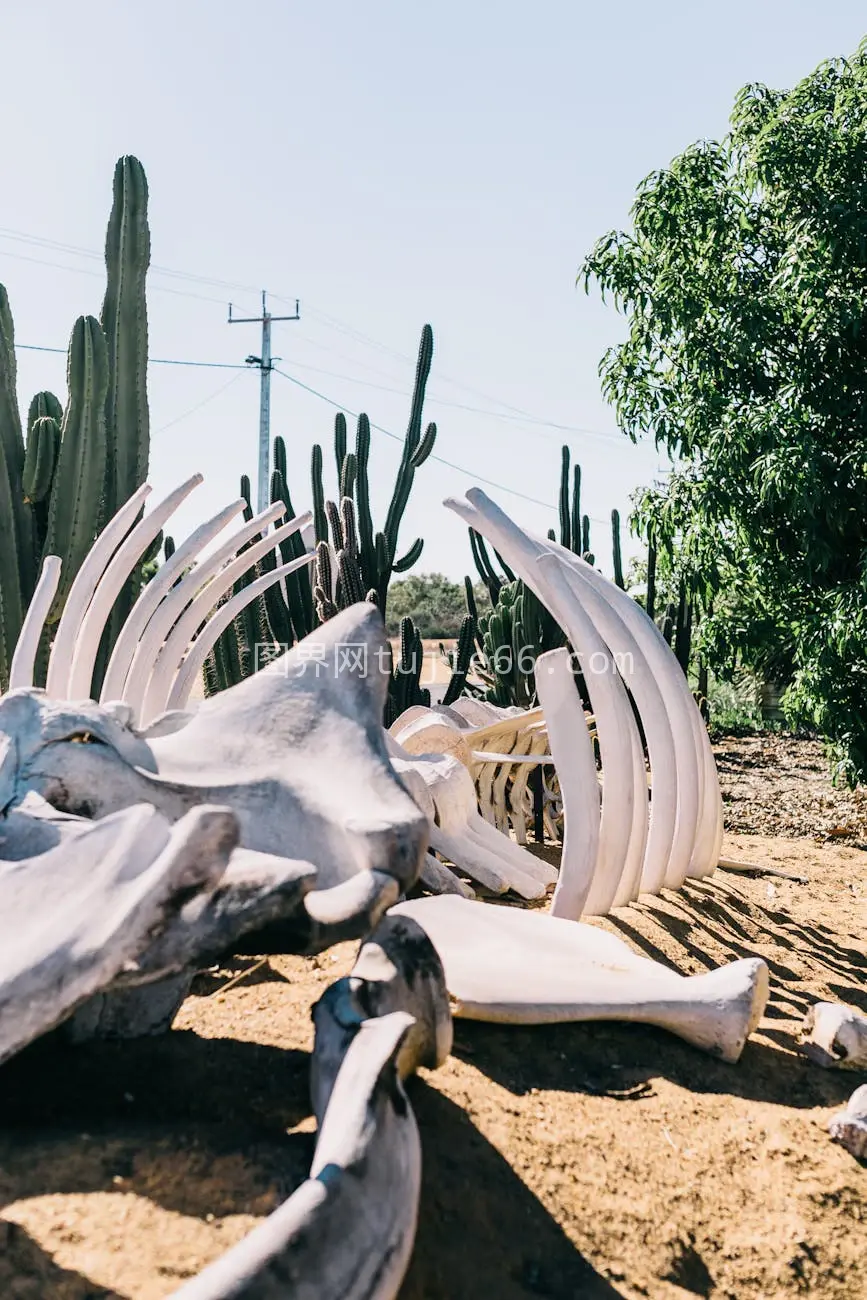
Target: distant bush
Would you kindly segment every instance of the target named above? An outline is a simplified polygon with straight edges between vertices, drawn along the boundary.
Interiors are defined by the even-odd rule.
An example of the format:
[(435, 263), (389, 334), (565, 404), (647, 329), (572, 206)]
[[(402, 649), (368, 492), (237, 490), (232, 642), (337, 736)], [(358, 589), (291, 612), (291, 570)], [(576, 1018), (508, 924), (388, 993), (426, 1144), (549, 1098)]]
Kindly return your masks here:
[[(411, 617), (422, 639), (454, 638), (458, 635), (461, 623), (467, 612), (464, 585), (451, 581), (440, 573), (415, 575), (393, 581), (389, 589), (386, 619), (389, 636), (398, 636), (401, 618)], [(480, 611), (489, 608), (490, 602), (487, 591), (479, 582), (473, 590)]]

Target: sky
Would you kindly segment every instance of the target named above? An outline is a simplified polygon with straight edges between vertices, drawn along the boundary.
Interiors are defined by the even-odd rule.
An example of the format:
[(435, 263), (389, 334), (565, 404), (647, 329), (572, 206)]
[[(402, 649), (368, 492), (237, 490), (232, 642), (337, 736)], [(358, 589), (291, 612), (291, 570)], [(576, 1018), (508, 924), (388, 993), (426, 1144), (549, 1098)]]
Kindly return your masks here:
[(415, 572), (441, 571), (456, 579), (473, 570), (465, 529), (441, 502), (479, 483), (520, 523), (541, 532), (555, 525), (561, 445), (567, 443), (583, 472), (583, 501), (598, 562), (610, 573), (610, 510), (628, 511), (630, 494), (664, 470), (654, 446), (627, 441), (600, 393), (599, 359), (624, 333), (622, 317), (575, 283), (580, 262), (599, 236), (626, 227), (637, 183), (695, 140), (723, 136), (736, 92), (747, 81), (790, 87), (825, 58), (852, 53), (867, 28), (863, 4), (847, 0), (730, 0), (723, 6), (680, 0), (603, 5), (563, 0), (456, 2), (260, 0), (250, 8), (223, 0), (39, 1), (5, 6), (0, 20), (3, 189), (0, 207), (0, 281), (7, 287), (16, 324), (21, 408), (39, 388), (65, 393), (65, 362), (64, 351), (76, 316), (99, 312), (104, 286), (102, 255), (115, 159), (126, 152), (141, 158), (149, 179), (153, 267), (149, 275), (151, 481), (155, 500), (198, 470), (206, 477), (170, 524), (176, 540), (237, 496), (240, 474), (257, 472), (259, 372), (243, 363), (261, 350), (258, 325), (227, 325), (227, 309), (257, 317), (264, 288), (273, 314), (300, 312), (300, 320), (273, 326), (272, 433), (285, 437), (294, 505), (308, 507), (310, 446), (322, 443), (332, 493), (334, 410), (367, 411), (375, 428), (371, 456), (373, 519), (383, 522), (400, 454), (421, 327), (432, 324), (435, 350), (425, 415), (438, 426), (436, 456), (419, 471), (401, 533), (401, 551), (420, 534), (426, 545)]

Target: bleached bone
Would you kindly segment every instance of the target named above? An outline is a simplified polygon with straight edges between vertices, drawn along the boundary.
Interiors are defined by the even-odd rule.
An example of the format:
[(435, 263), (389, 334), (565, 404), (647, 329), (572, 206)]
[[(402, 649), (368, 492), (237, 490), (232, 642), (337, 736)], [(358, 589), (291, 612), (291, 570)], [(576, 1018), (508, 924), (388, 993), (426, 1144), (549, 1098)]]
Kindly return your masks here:
[(442, 894), (455, 893), (467, 898), (475, 898), (475, 892), (469, 884), (462, 880), (451, 870), (442, 863), (432, 854), (428, 852), (423, 860), (420, 875), (420, 880), (427, 890), (434, 894)]
[(476, 803), (475, 787), (465, 765), (449, 754), (408, 754), (390, 734), (387, 739), (394, 769), (414, 795), (417, 803), (427, 814), (431, 847), (493, 893), (504, 893), (509, 887), (526, 899), (544, 898), (547, 885), (557, 878), (554, 868), (526, 851), (499, 832), (480, 816)]
[(173, 491), (138, 523), (120, 545), (103, 572), (79, 626), (67, 686), (67, 698), (89, 698), (95, 662), (103, 632), (115, 602), (143, 554), (158, 536), (163, 525), (196, 487), (203, 481), (203, 476), (198, 472)]
[[(249, 568), (278, 544), (300, 530), (307, 516), (303, 515), (294, 518), (255, 542), (218, 572), (195, 596), (181, 615), (156, 657), (141, 710), (141, 718), (145, 724), (167, 708), (172, 687), (191, 639), (200, 625), (211, 617), (217, 603)], [(302, 565), (311, 561), (312, 557), (308, 556), (295, 563)], [(249, 599), (250, 586), (246, 590)]]
[(50, 554), (44, 559), (38, 583), (28, 608), (14, 652), (9, 675), (9, 689), (32, 686), (37, 652), (42, 632), (59, 584), (61, 569), (61, 559)]
[(421, 1151), (416, 1123), (401, 1080), (419, 1065), (436, 1066), (444, 1060), (451, 1046), (451, 1025), (441, 963), (423, 932), (408, 919), (388, 917), (362, 948), (352, 974), (331, 987), (316, 1006), (312, 1091), (319, 1132), (310, 1176), (284, 1204), (234, 1248), (174, 1294), (174, 1300), (254, 1300), (291, 1295), (294, 1300), (392, 1300), (398, 1293), (412, 1250), (417, 1220), (421, 1170)]
[(157, 657), (165, 641), (180, 617), (196, 595), (251, 539), (261, 534), (266, 527), (285, 513), (282, 503), (275, 503), (269, 509), (247, 522), (210, 555), (193, 566), (166, 594), (150, 618), (138, 642), (126, 678), (122, 698), (132, 706), (138, 717), (141, 713), (146, 693)]
[[(581, 603), (574, 598), (565, 569), (556, 557), (532, 540), (480, 491), (471, 489), (466, 501), (446, 500), (446, 504), (493, 543), (519, 577), (532, 589), (563, 629), (585, 669), (585, 681), (593, 709), (604, 773), (602, 805), (598, 859), (584, 908), (590, 914), (603, 914), (611, 909), (624, 875), (631, 880), (643, 850), (647, 813), (647, 788), (644, 780), (637, 784), (635, 756), (639, 742), (633, 711), (611, 653)], [(644, 806), (640, 816), (635, 815), (636, 800)], [(561, 787), (569, 773), (560, 773)]]
[(719, 858), (722, 836), (722, 803), (714, 759), (707, 731), (683, 673), (660, 631), (639, 605), (627, 594), (579, 557), (555, 543), (547, 542), (548, 546), (584, 585), (595, 590), (617, 614), (635, 642), (635, 649), (648, 665), (663, 699), (674, 743), (678, 783), (678, 822), (683, 819), (684, 827), (676, 827), (673, 858), (666, 870), (666, 885), (679, 888), (682, 859), (678, 856), (678, 840), (689, 843), (692, 809), (697, 798), (698, 814), (687, 875), (702, 876), (712, 872)]
[(829, 1121), (828, 1128), (832, 1138), (858, 1159), (867, 1161), (867, 1085), (863, 1085), (854, 1092), (845, 1109), (836, 1115)]
[(575, 687), (570, 652), (564, 648), (540, 655), (535, 668), (536, 689), (548, 722), (548, 740), (559, 772), (569, 772), (569, 780), (561, 783), (564, 807), (564, 831), (558, 883), (551, 904), (551, 915), (577, 919), (583, 912), (596, 867), (600, 835), (600, 805), (595, 758), (582, 704)]
[[(593, 642), (575, 637), (570, 621), (583, 612), (612, 653), (614, 663), (627, 680), (642, 718), (655, 785), (649, 831), (640, 871), (636, 872), (636, 852), (648, 810), (638, 788), (643, 783), (643, 754), (630, 720), (619, 723), (621, 750), (605, 759), (603, 739), (612, 735), (612, 711), (596, 720), (603, 761), (602, 845), (586, 910), (603, 912), (636, 896), (639, 887), (656, 892), (664, 885), (678, 888), (687, 874), (700, 876), (712, 871), (718, 860), (722, 833), (721, 801), (712, 753), (705, 728), (682, 673), (658, 629), (635, 602), (578, 557), (552, 542), (535, 539), (522, 531), (478, 489), (472, 489), (465, 500), (445, 502), (494, 544), (565, 629), (585, 665)], [(643, 814), (632, 821), (629, 846), (624, 862), (614, 895), (609, 894), (615, 868), (605, 868), (605, 789), (629, 783), (629, 775)], [(590, 693), (609, 673), (584, 673)], [(571, 780), (568, 769), (557, 772), (561, 788)], [(627, 756), (622, 747), (628, 733), (632, 752)]]
[(117, 637), (106, 671), (100, 698), (102, 702), (123, 699), (128, 674), (138, 645), (151, 619), (174, 585), (191, 565), (204, 547), (208, 544), (234, 519), (243, 512), (246, 504), (244, 498), (239, 498), (194, 531), (160, 567), (152, 579), (145, 585)]
[(731, 1063), (738, 1060), (748, 1037), (758, 1025), (767, 1003), (769, 988), (767, 965), (759, 959), (739, 960), (706, 974), (684, 977), (655, 962), (636, 955), (622, 940), (594, 926), (534, 911), (480, 904), (450, 896), (401, 902), (392, 913), (412, 917), (428, 933), (443, 962), (454, 1016), (500, 1023), (536, 1024), (572, 1021), (617, 1020), (654, 1024)]
[(170, 828), (153, 808), (138, 806), (86, 827), (40, 856), (0, 864), (0, 1062), (68, 1017), (78, 1005), (107, 986), (145, 947), (192, 892), (213, 886), (222, 874), (237, 835), (236, 821), (227, 809), (201, 807)]
[[(326, 943), (329, 925), (346, 938), (375, 923), (382, 911), (416, 881), (427, 841), (427, 822), (391, 768), (381, 721), (387, 687), (387, 643), (381, 617), (374, 606), (364, 603), (346, 610), (259, 673), (201, 704), (179, 729), (146, 741), (97, 704), (61, 705), (37, 691), (17, 691), (0, 699), (0, 808), (19, 801), (32, 789), (62, 811), (100, 817), (139, 802), (149, 802), (173, 822), (197, 804), (218, 802), (231, 808), (238, 818), (244, 848), (309, 862), (317, 869), (317, 888), (304, 899), (304, 910)], [(72, 743), (88, 736), (94, 743)]]
[(843, 1005), (827, 1002), (819, 1002), (809, 1009), (805, 1017), (801, 1033), (801, 1051), (813, 1061), (826, 1068), (861, 1069), (867, 1068), (867, 1017)]
[(191, 644), (174, 680), (166, 706), (167, 710), (179, 710), (185, 708), (194, 685), (202, 670), (208, 654), (220, 635), (251, 601), (298, 570), (312, 563), (313, 556), (305, 555), (260, 576), (232, 597), (209, 618), (203, 629)]
[(63, 700), (68, 698), (68, 683), (81, 624), (97, 585), (116, 549), (128, 532), (151, 489), (148, 484), (144, 484), (134, 493), (109, 522), (97, 538), (81, 565), (68, 594), (54, 640), (48, 666), (46, 689), (53, 698)]

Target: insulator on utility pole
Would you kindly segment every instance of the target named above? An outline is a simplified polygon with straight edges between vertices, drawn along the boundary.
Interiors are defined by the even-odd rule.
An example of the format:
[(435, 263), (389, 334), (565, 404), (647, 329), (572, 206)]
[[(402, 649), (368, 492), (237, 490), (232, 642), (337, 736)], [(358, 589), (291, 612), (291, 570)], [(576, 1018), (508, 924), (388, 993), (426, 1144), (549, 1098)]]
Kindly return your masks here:
[(270, 486), (270, 383), (273, 360), (271, 353), (271, 323), (277, 321), (295, 321), (300, 319), (299, 301), (295, 300), (295, 315), (273, 316), (267, 310), (266, 291), (262, 290), (262, 315), (257, 318), (240, 318), (233, 315), (231, 302), (229, 306), (228, 323), (260, 323), (262, 327), (261, 357), (247, 356), (246, 363), (260, 368), (260, 408), (257, 491), (257, 512), (261, 512), (269, 506)]

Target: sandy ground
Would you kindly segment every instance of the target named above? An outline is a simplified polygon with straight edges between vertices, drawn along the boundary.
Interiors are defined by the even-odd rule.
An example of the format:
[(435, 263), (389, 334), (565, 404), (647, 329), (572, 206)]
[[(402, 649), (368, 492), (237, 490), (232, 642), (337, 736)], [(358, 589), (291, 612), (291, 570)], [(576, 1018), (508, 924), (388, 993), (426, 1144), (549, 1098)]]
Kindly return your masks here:
[[(549, 1297), (757, 1298), (867, 1296), (867, 1171), (828, 1139), (826, 1122), (867, 1074), (825, 1072), (799, 1058), (795, 1035), (805, 1008), (820, 997), (867, 1009), (867, 858), (856, 827), (845, 844), (828, 833), (848, 815), (849, 797), (833, 792), (820, 773), (786, 818), (780, 811), (792, 770), (816, 757), (790, 741), (791, 754), (762, 768), (737, 761), (741, 740), (718, 748), (730, 820), (754, 833), (763, 816), (778, 817), (777, 832), (728, 835), (725, 853), (802, 872), (809, 884), (720, 872), (711, 880), (620, 911), (604, 923), (640, 950), (689, 974), (747, 955), (763, 955), (771, 969), (772, 997), (765, 1020), (736, 1067), (717, 1062), (660, 1031), (623, 1024), (515, 1030), (458, 1021), (454, 1054), (444, 1068), (410, 1083), (425, 1153), (419, 1236), (401, 1300)], [(244, 957), (200, 977), (172, 1032), (158, 1040), (71, 1048), (47, 1038), (0, 1069), (0, 1297), (6, 1300), (159, 1300), (237, 1240), (302, 1180), (315, 1140), (307, 1093), (312, 1003), (352, 963), (353, 944), (317, 959)]]

